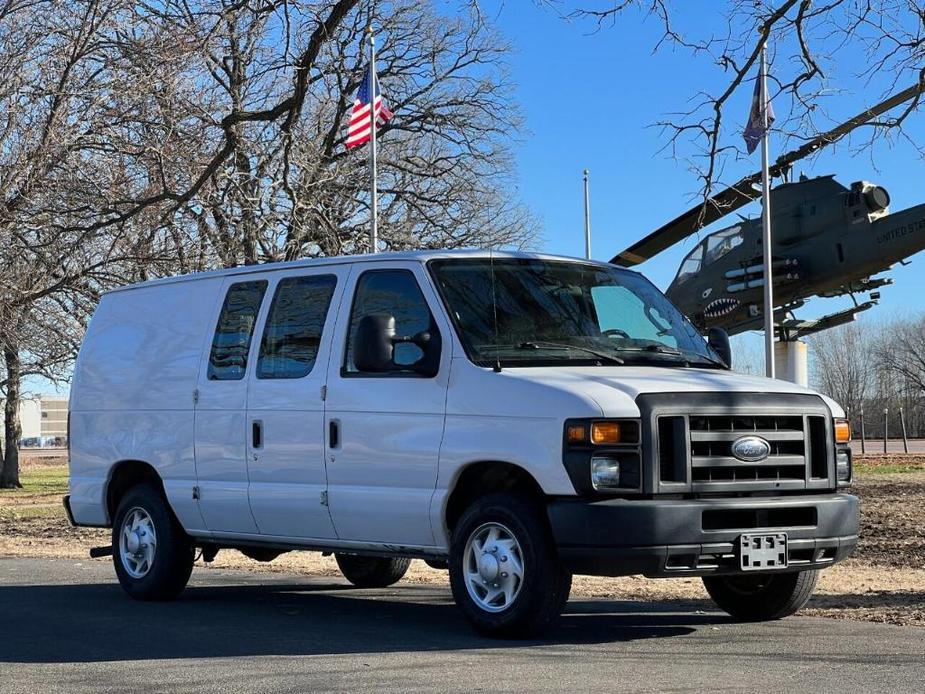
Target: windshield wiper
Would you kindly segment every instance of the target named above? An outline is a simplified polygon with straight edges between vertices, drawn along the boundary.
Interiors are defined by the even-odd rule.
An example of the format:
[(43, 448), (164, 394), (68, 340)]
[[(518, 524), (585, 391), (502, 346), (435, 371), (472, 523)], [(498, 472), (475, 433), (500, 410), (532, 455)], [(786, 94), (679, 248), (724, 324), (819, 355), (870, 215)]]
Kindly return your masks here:
[(565, 343), (542, 341), (525, 341), (516, 346), (521, 349), (547, 349), (570, 350), (576, 350), (585, 352), (599, 358), (622, 366), (626, 362), (619, 357), (608, 353), (591, 348), (583, 346)]
[(643, 349), (646, 351), (676, 356), (683, 356), (684, 353), (680, 349), (671, 347), (663, 344), (649, 344)]
[(702, 365), (708, 365), (717, 367), (726, 370), (730, 370), (730, 368), (725, 362), (713, 358), (708, 356), (697, 354), (698, 358), (702, 361), (698, 362)]
[(660, 354), (665, 354), (681, 356), (686, 360), (689, 365), (696, 363), (713, 365), (728, 369), (728, 366), (723, 362), (712, 357), (688, 350), (683, 350), (662, 344), (647, 345), (646, 349)]
[(686, 365), (690, 366), (694, 364), (716, 366), (725, 369), (729, 369), (726, 364), (709, 356), (694, 352), (677, 348), (662, 344), (656, 344), (652, 343), (642, 348), (628, 348), (621, 351), (643, 351), (672, 356), (681, 357)]

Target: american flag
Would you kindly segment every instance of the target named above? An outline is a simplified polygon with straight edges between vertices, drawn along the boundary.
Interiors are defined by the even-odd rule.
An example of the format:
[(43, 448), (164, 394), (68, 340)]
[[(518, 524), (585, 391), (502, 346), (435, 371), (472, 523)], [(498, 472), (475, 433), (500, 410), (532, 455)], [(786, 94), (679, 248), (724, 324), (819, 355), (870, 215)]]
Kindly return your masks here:
[[(345, 146), (349, 149), (366, 143), (371, 138), (370, 95), (369, 85), (370, 79), (370, 67), (367, 66), (362, 82), (355, 98), (352, 112), (348, 128), (348, 135)], [(393, 113), (387, 108), (381, 95), (377, 78), (375, 85), (375, 106), (377, 126), (381, 126), (393, 117)]]

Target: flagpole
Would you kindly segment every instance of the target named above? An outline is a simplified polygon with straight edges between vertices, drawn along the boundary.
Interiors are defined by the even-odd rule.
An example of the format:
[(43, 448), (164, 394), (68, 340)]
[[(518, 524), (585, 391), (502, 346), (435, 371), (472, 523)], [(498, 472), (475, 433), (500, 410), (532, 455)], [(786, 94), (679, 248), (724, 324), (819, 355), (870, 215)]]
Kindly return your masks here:
[(767, 77), (767, 43), (762, 47), (760, 67), (761, 92), (760, 105), (763, 134), (762, 139), (762, 221), (763, 233), (762, 237), (763, 255), (764, 297), (764, 320), (766, 375), (770, 378), (775, 378), (774, 347), (775, 336), (774, 329), (774, 312), (772, 262), (773, 249), (771, 231), (769, 158), (769, 137)]
[(589, 181), (589, 170), (585, 168), (583, 172), (584, 190), (584, 214), (585, 248), (585, 258), (591, 259), (591, 237), (590, 214)]
[(370, 57), (369, 72), (370, 116), (370, 158), (371, 204), (371, 253), (378, 253), (378, 204), (377, 181), (377, 167), (376, 122), (377, 118), (376, 105), (376, 69), (375, 42), (371, 22), (367, 28), (369, 36)]

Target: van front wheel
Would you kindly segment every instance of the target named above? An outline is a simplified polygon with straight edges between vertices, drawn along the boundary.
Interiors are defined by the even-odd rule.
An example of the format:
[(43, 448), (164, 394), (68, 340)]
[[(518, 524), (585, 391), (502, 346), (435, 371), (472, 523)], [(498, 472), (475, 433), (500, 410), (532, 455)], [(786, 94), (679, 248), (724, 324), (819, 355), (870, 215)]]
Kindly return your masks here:
[(763, 621), (776, 620), (792, 615), (807, 603), (816, 585), (818, 577), (818, 569), (790, 573), (703, 577), (704, 586), (715, 604), (739, 621)]
[(112, 526), (113, 561), (118, 579), (124, 590), (133, 598), (146, 601), (174, 600), (183, 591), (191, 575), (194, 559), (194, 547), (174, 516), (162, 494), (149, 485), (140, 485), (130, 489), (120, 501)]
[(478, 631), (490, 636), (513, 637), (533, 636), (544, 632), (556, 622), (568, 598), (572, 576), (562, 568), (542, 509), (528, 498), (517, 494), (500, 493), (490, 495), (478, 500), (466, 510), (454, 529), (449, 563), (450, 581), (455, 602)]

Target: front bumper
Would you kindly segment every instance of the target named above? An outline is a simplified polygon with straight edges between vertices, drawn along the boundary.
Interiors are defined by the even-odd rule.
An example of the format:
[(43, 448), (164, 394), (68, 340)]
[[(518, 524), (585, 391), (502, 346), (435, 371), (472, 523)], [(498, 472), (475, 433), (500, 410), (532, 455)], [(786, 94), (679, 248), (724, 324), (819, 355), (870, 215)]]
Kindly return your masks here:
[(613, 499), (594, 501), (583, 499), (555, 499), (548, 504), (548, 515), (559, 555), (566, 568), (576, 574), (611, 576), (641, 574), (654, 577), (693, 575), (735, 574), (740, 572), (735, 543), (741, 534), (769, 531), (788, 533), (788, 570), (795, 571), (827, 567), (847, 557), (856, 547), (858, 536), (858, 500), (853, 495), (830, 493), (802, 496), (683, 500), (679, 499), (650, 500)]

